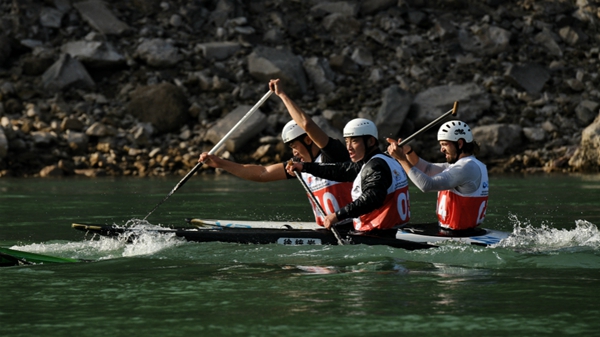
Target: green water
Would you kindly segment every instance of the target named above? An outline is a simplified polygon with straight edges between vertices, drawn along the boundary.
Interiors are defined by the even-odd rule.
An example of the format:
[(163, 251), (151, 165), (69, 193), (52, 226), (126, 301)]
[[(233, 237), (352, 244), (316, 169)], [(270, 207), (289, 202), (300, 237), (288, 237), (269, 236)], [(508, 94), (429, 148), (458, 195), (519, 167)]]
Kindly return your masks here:
[[(497, 246), (487, 248), (454, 244), (423, 251), (408, 251), (381, 246), (310, 246), (246, 245), (215, 243), (190, 243), (151, 234), (132, 244), (105, 238), (94, 239), (70, 228), (72, 222), (122, 224), (133, 218), (143, 218), (180, 181), (178, 177), (166, 179), (0, 179), (0, 246), (43, 254), (88, 260), (92, 262), (11, 267), (0, 268), (0, 336), (399, 336), (509, 336), (600, 336), (598, 282), (600, 278), (600, 214), (599, 207), (600, 176), (518, 176), (491, 176), (490, 204), (484, 227), (513, 232), (513, 237)], [(311, 220), (308, 202), (301, 186), (295, 180), (265, 184), (246, 182), (230, 176), (198, 176), (191, 179), (147, 219), (154, 224), (184, 224), (185, 217), (268, 220)], [(411, 191), (412, 218), (416, 222), (433, 221), (435, 194), (422, 194), (413, 187)]]

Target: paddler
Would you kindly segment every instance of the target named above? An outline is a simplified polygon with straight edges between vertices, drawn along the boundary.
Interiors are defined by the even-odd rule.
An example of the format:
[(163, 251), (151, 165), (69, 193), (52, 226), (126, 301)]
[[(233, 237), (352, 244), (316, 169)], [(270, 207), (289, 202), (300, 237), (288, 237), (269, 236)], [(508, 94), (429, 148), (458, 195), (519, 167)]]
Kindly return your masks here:
[[(284, 127), (281, 134), (283, 142), (291, 148), (295, 160), (303, 162), (311, 162), (328, 163), (349, 161), (349, 156), (342, 142), (327, 135), (294, 101), (290, 99), (280, 86), (280, 80), (276, 79), (269, 82), (269, 88), (282, 100), (293, 120), (289, 121)], [(265, 166), (250, 164), (240, 164), (206, 153), (202, 153), (199, 158), (199, 162), (203, 162), (213, 168), (220, 168), (234, 175), (243, 179), (260, 182), (268, 182), (289, 179), (296, 177), (287, 173), (284, 163)], [(351, 201), (350, 190), (353, 184), (318, 178), (308, 174), (302, 174), (303, 179), (309, 187), (327, 214), (337, 211), (341, 205), (345, 205)], [(324, 220), (316, 206), (309, 198), (315, 214), (316, 221), (319, 225), (324, 226)]]
[(439, 225), (444, 228), (454, 230), (462, 230), (476, 227), (484, 221), (488, 200), (489, 184), (488, 175), (486, 166), (475, 157), (479, 151), (478, 145), (473, 139), (473, 135), (467, 124), (461, 121), (455, 120), (444, 123), (440, 128), (437, 135), (441, 152), (445, 155), (446, 163), (429, 163), (418, 156), (409, 145), (398, 146), (401, 140), (396, 141), (387, 137), (388, 144), (388, 151), (402, 166), (413, 183), (423, 192), (438, 191), (437, 206), (437, 214)]
[(347, 150), (351, 161), (342, 163), (329, 164), (305, 162), (301, 163), (288, 163), (287, 168), (289, 175), (296, 171), (305, 172), (322, 178), (346, 182), (353, 182), (352, 195), (352, 201), (335, 212), (325, 216), (325, 227), (329, 228), (340, 221), (353, 218), (355, 234), (363, 234), (370, 231), (380, 229), (387, 229), (407, 223), (410, 218), (410, 211), (408, 187), (408, 180), (402, 168), (395, 159), (383, 153), (379, 148), (377, 128), (372, 121), (362, 118), (356, 118), (347, 123), (343, 131)]

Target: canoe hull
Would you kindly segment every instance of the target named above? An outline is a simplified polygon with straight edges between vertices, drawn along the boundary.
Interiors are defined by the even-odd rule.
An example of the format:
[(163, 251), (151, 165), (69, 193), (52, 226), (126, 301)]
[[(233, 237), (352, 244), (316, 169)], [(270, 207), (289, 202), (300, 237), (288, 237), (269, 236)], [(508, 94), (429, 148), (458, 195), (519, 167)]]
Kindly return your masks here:
[[(141, 226), (127, 227), (115, 225), (72, 224), (73, 228), (93, 234), (112, 237), (120, 237), (132, 241), (138, 236), (144, 233), (150, 233), (167, 234), (190, 241), (199, 242), (223, 242), (247, 244), (316, 245), (337, 245), (338, 241), (332, 232), (320, 227), (316, 229), (299, 229), (291, 227), (289, 222), (268, 222), (271, 227), (265, 228), (250, 227), (253, 223), (234, 221), (228, 221), (202, 220), (202, 225), (193, 227), (178, 227), (170, 228), (155, 226)], [(445, 240), (455, 240), (466, 243), (484, 245), (494, 244), (507, 237), (508, 233), (483, 229), (470, 233), (465, 233), (461, 236), (444, 236), (439, 233), (435, 233), (436, 224), (427, 224), (413, 225), (409, 228), (394, 229), (374, 231), (367, 233), (356, 233), (350, 224), (335, 227), (345, 244), (383, 245), (410, 250), (431, 248)], [(429, 228), (426, 233), (419, 234), (418, 229)], [(227, 226), (232, 224), (247, 226), (245, 227)], [(193, 222), (188, 219), (188, 223), (200, 223), (197, 221)], [(282, 224), (290, 226), (281, 228)]]

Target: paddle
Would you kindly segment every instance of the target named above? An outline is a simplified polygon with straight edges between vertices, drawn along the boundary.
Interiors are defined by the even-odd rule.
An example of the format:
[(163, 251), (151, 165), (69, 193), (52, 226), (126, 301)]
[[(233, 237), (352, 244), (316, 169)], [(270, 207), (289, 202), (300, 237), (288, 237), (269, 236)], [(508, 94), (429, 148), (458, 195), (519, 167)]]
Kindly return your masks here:
[(451, 109), (440, 116), (410, 136), (398, 143), (398, 147), (408, 143), (409, 142), (414, 138), (424, 132), (428, 130), (432, 127), (451, 114), (456, 115), (458, 109), (459, 103), (458, 101), (455, 101), (452, 109)]
[[(244, 122), (268, 99), (273, 92), (269, 90), (240, 120), (207, 154), (213, 155), (218, 150), (238, 127)], [(154, 211), (191, 178), (191, 177), (204, 163), (199, 161), (183, 178), (171, 191), (166, 197), (153, 208), (143, 220), (146, 220)]]
[[(304, 180), (303, 180), (299, 171), (295, 170), (295, 175), (309, 195), (314, 204), (316, 205), (319, 211), (321, 216), (325, 217), (326, 215), (324, 210)], [(344, 245), (343, 242), (340, 237), (339, 234), (333, 225), (330, 228), (336, 238), (338, 242), (338, 245)]]

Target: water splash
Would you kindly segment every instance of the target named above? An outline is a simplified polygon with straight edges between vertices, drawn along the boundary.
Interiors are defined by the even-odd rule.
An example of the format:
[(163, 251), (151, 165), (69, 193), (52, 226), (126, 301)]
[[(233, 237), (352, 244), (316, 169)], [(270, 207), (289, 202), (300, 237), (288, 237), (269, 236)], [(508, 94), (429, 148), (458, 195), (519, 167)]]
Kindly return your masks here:
[(496, 247), (512, 248), (523, 249), (531, 251), (546, 251), (566, 249), (584, 248), (596, 250), (600, 250), (600, 231), (596, 225), (585, 220), (579, 220), (575, 221), (575, 228), (571, 229), (562, 229), (554, 228), (544, 222), (539, 227), (531, 224), (528, 220), (524, 221), (520, 221), (517, 216), (510, 214), (509, 218), (513, 223), (514, 228), (511, 236), (499, 243)]
[(12, 246), (13, 249), (34, 253), (87, 260), (105, 260), (123, 257), (129, 257), (147, 255), (151, 255), (165, 249), (183, 244), (185, 241), (174, 234), (164, 234), (156, 232), (156, 230), (166, 228), (159, 225), (155, 225), (145, 220), (135, 219), (130, 219), (123, 226), (137, 230), (123, 234), (115, 238), (94, 235), (85, 240), (77, 242), (63, 242), (37, 243), (20, 246)]

